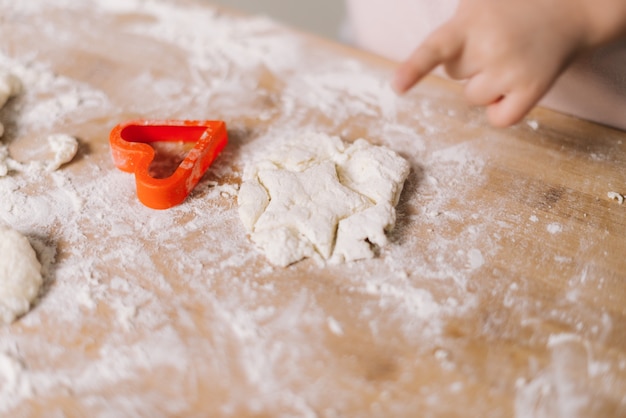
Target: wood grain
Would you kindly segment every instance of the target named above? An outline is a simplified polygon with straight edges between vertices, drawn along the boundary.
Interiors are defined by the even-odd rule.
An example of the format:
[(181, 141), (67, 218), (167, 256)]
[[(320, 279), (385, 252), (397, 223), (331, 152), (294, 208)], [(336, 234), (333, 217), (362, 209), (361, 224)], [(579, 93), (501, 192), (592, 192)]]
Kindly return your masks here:
[[(343, 75), (352, 64), (365, 75), (385, 79), (395, 64), (355, 49), (279, 27), (278, 35), (297, 43), (302, 67), (277, 71), (255, 70), (229, 63), (228, 75), (239, 81), (252, 74), (256, 86), (242, 102), (230, 106), (223, 97), (196, 96), (198, 84), (211, 84), (216, 73), (198, 71), (184, 47), (139, 30), (161, 22), (149, 8), (136, 6), (124, 12), (100, 8), (97, 1), (70, 8), (42, 0), (39, 8), (23, 12), (7, 3), (0, 4), (0, 51), (17, 62), (38, 62), (64, 77), (102, 92), (112, 105), (99, 115), (56, 122), (50, 127), (18, 127), (3, 115), (13, 156), (25, 156), (38, 136), (57, 130), (74, 133), (81, 139), (81, 156), (63, 171), (84, 202), (77, 223), (81, 238), (64, 233), (70, 226), (32, 226), (57, 252), (47, 290), (36, 308), (23, 319), (0, 330), (0, 353), (19, 346), (19, 357), (34, 393), (7, 409), (12, 417), (64, 412), (65, 416), (256, 416), (386, 417), (443, 416), (626, 416), (626, 207), (606, 197), (609, 190), (626, 194), (626, 133), (537, 108), (520, 125), (507, 129), (490, 128), (480, 110), (466, 106), (457, 84), (431, 76), (399, 103), (395, 114), (388, 118), (382, 109), (333, 116), (294, 93), (302, 78), (336, 66)], [(349, 142), (361, 136), (393, 148), (410, 161), (413, 169), (403, 191), (390, 244), (377, 258), (348, 265), (322, 266), (310, 260), (275, 270), (256, 251), (237, 222), (236, 196), (211, 194), (212, 184), (238, 186), (249, 145), (269, 138), (274, 131), (300, 128), (336, 133)], [(115, 172), (108, 153), (108, 131), (117, 123), (134, 117), (204, 119), (208, 115), (226, 120), (230, 128), (230, 143), (190, 200), (168, 217), (143, 210), (133, 199), (131, 187), (92, 186)], [(205, 3), (168, 2), (188, 19), (201, 11), (226, 24), (244, 26), (253, 18), (231, 15)], [(72, 310), (72, 291), (83, 284), (94, 296), (95, 306), (71, 321), (50, 315), (66, 303)], [(121, 311), (115, 300), (126, 295), (124, 285), (150, 295), (143, 303)], [(113, 347), (132, 373), (122, 376), (112, 353), (107, 367), (100, 362)], [(28, 199), (54, 184), (42, 177), (41, 183), (19, 189)], [(153, 82), (171, 81), (177, 90), (164, 93), (144, 82), (147, 73)], [(129, 215), (108, 213), (105, 202), (127, 202)], [(172, 350), (169, 364), (151, 348), (159, 343)], [(336, 96), (348, 107), (359, 101), (347, 91)], [(73, 249), (80, 244), (88, 264), (80, 268)], [(116, 259), (110, 249), (126, 245), (130, 254)], [(160, 222), (181, 237), (171, 237), (152, 225)], [(98, 366), (88, 382), (80, 370)], [(172, 256), (184, 249), (185, 259)], [(12, 211), (0, 219), (15, 219)]]

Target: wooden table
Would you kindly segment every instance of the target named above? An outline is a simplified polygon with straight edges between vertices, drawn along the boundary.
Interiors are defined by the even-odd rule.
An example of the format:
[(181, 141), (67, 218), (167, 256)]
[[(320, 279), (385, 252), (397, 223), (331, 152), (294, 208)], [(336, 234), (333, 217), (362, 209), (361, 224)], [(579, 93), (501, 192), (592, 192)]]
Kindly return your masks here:
[[(203, 3), (130, 0), (126, 2), (33, 0), (0, 4), (0, 64), (22, 78), (25, 90), (0, 113), (12, 157), (23, 163), (47, 158), (45, 135), (62, 131), (79, 137), (81, 147), (75, 160), (52, 174), (31, 166), (0, 180), (0, 220), (28, 235), (42, 262), (46, 286), (33, 310), (11, 325), (0, 327), (0, 416), (213, 416), (392, 417), (486, 416), (590, 417), (626, 416), (626, 207), (607, 197), (608, 192), (626, 193), (626, 133), (537, 108), (517, 127), (496, 130), (488, 125), (481, 110), (467, 107), (456, 85), (432, 76), (405, 98), (395, 98), (386, 86), (394, 64), (382, 59), (255, 18), (236, 16)], [(279, 137), (313, 130), (341, 136), (346, 142), (362, 137), (395, 150), (411, 162), (412, 172), (404, 187), (390, 244), (374, 260), (324, 266), (308, 259), (284, 269), (272, 267), (248, 240), (238, 218), (236, 196), (244, 166)], [(132, 176), (115, 169), (109, 156), (108, 133), (115, 124), (136, 117), (156, 119), (221, 119), (228, 123), (230, 142), (186, 203), (164, 212), (147, 209), (136, 200)]]

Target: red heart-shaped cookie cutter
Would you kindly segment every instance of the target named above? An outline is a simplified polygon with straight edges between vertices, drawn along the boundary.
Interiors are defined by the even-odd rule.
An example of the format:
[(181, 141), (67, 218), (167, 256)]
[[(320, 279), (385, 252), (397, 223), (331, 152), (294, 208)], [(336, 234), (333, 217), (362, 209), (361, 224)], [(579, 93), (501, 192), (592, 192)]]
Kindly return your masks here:
[[(163, 121), (141, 120), (132, 120), (118, 125), (110, 132), (110, 144), (113, 161), (120, 170), (135, 174), (137, 195), (140, 201), (148, 207), (156, 209), (166, 209), (183, 202), (202, 177), (208, 168), (227, 143), (228, 138), (225, 121), (171, 120)], [(166, 178), (155, 178), (149, 174), (149, 168), (155, 156), (155, 150), (149, 143), (165, 141), (195, 142), (195, 146), (191, 149), (172, 175)]]

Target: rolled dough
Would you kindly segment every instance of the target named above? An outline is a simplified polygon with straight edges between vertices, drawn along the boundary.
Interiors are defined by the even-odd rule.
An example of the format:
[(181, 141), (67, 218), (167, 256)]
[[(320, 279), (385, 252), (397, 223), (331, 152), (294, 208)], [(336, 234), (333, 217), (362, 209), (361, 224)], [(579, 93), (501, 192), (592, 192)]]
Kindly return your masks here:
[(387, 148), (372, 145), (362, 138), (349, 145), (338, 138), (319, 133), (307, 133), (284, 142), (246, 168), (238, 197), (239, 215), (252, 240), (273, 265), (286, 266), (307, 257), (314, 257), (333, 262), (350, 261), (374, 257), (376, 247), (387, 245), (386, 233), (395, 225), (395, 208), (410, 168), (408, 162)]
[(36, 298), (42, 283), (41, 266), (34, 251), (26, 237), (14, 230), (0, 225), (0, 323), (10, 324), (17, 317), (25, 313), (29, 310), (31, 302)]

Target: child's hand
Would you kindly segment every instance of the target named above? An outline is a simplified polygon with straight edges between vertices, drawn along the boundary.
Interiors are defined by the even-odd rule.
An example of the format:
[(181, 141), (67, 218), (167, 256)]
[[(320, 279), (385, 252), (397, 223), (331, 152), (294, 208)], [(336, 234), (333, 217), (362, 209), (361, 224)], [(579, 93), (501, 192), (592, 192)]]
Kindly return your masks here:
[[(470, 103), (487, 107), (488, 120), (495, 126), (507, 126), (518, 122), (543, 96), (577, 53), (588, 47), (606, 40), (596, 32), (590, 19), (588, 8), (581, 6), (586, 1), (564, 0), (460, 0), (459, 6), (454, 17), (431, 34), (398, 69), (393, 85), (396, 91), (402, 93), (406, 91), (437, 66), (442, 63), (451, 78), (467, 80), (464, 93)], [(597, 3), (626, 4), (625, 0), (606, 0)], [(595, 4), (601, 8), (607, 4)], [(624, 13), (622, 8), (617, 12)]]

